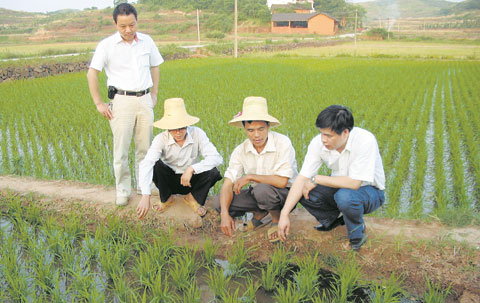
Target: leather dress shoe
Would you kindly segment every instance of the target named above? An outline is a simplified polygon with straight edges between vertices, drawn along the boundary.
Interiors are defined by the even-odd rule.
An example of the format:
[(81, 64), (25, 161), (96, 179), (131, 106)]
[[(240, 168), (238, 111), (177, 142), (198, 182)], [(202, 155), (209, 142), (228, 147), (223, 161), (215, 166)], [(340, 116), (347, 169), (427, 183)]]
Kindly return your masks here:
[(326, 226), (322, 224), (320, 224), (314, 227), (316, 230), (321, 231), (330, 231), (337, 227), (341, 225), (345, 225), (345, 223), (342, 215), (336, 219), (328, 226)]

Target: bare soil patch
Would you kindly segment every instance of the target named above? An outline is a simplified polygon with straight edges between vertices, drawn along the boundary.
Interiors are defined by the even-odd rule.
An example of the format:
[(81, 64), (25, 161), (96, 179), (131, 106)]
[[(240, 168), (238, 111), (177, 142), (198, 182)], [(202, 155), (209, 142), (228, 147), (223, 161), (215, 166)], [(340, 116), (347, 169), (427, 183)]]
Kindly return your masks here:
[[(425, 292), (425, 277), (440, 283), (446, 288), (451, 284), (454, 292), (449, 298), (449, 302), (480, 302), (480, 227), (453, 228), (436, 222), (430, 223), (414, 220), (379, 218), (368, 216), (366, 220), (369, 240), (357, 254), (357, 260), (362, 267), (364, 278), (369, 281), (375, 281), (387, 278), (391, 273), (402, 274), (405, 278), (404, 288), (412, 294), (419, 296)], [(303, 209), (297, 208), (291, 215), (291, 233), (287, 242), (283, 244), (273, 244), (268, 242), (266, 238), (267, 227), (248, 234), (238, 231), (232, 239), (224, 235), (218, 228), (219, 217), (215, 211), (211, 209), (203, 220), (178, 198), (177, 202), (161, 215), (151, 210), (145, 219), (139, 222), (147, 228), (160, 228), (175, 227), (175, 235), (180, 243), (202, 244), (206, 234), (221, 245), (219, 253), (224, 254), (234, 242), (236, 237), (244, 236), (246, 245), (258, 245), (252, 257), (260, 262), (269, 260), (275, 245), (285, 245), (299, 254), (319, 252), (321, 256), (334, 256), (341, 257), (350, 253), (345, 227), (340, 227), (331, 232), (321, 233), (312, 228), (318, 222)], [(8, 190), (22, 194), (32, 193), (38, 197), (38, 204), (43, 208), (63, 214), (77, 212), (85, 216), (102, 220), (110, 214), (118, 215), (128, 221), (137, 221), (135, 209), (140, 196), (133, 194), (127, 206), (119, 208), (115, 204), (115, 188), (78, 182), (38, 180), (26, 177), (0, 176), (0, 190), (4, 192)], [(152, 196), (153, 203), (160, 201), (158, 196)]]

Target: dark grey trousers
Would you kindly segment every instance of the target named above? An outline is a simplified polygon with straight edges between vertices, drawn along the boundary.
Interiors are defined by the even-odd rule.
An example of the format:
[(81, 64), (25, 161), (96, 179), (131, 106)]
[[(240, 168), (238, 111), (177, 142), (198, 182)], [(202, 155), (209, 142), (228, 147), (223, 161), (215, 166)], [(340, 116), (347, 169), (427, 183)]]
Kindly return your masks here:
[[(258, 184), (255, 186), (251, 186), (247, 189), (242, 189), (238, 195), (234, 194), (232, 201), (229, 208), (229, 214), (233, 217), (243, 216), (246, 212), (272, 210), (281, 210), (286, 200), (290, 188), (279, 188), (266, 184)], [(213, 207), (219, 212), (221, 211), (220, 202), (220, 195), (215, 195)]]

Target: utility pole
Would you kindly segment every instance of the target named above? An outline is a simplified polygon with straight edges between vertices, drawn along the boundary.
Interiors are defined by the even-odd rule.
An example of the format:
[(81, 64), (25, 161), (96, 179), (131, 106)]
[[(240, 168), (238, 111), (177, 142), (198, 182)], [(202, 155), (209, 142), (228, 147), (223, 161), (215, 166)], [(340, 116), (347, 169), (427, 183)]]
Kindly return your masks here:
[(356, 8), (355, 15), (355, 23), (354, 38), (354, 46), (356, 50), (357, 40), (357, 26), (358, 28), (357, 23), (357, 10)]
[(197, 44), (200, 45), (200, 34), (199, 19), (199, 12), (198, 7), (196, 11), (197, 11), (197, 39), (198, 37), (197, 41), (198, 40)]
[(389, 36), (390, 30), (389, 32), (390, 28), (390, 19), (388, 16), (387, 23), (387, 40), (389, 40)]
[(237, 58), (238, 56), (238, 39), (237, 34), (238, 36), (237, 29), (238, 17), (238, 13), (237, 0), (235, 0), (234, 5), (234, 19), (235, 17), (234, 26), (234, 58)]

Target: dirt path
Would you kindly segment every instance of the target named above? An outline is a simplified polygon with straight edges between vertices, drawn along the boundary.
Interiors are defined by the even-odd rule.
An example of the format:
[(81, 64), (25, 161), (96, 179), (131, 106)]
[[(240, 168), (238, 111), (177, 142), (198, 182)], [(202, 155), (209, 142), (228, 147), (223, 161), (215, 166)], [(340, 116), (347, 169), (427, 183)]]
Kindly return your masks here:
[[(448, 300), (452, 302), (480, 302), (480, 235), (480, 227), (476, 226), (461, 228), (452, 228), (436, 222), (428, 223), (419, 221), (366, 217), (369, 240), (359, 253), (357, 258), (362, 267), (366, 280), (378, 280), (389, 276), (392, 272), (403, 274), (405, 278), (405, 289), (414, 294), (422, 294), (425, 290), (425, 275), (447, 287), (451, 284), (455, 293)], [(126, 207), (118, 208), (114, 205), (115, 195), (115, 188), (76, 182), (38, 180), (26, 177), (0, 176), (0, 190), (9, 190), (21, 193), (33, 193), (39, 197), (39, 205), (62, 213), (80, 209), (84, 212), (102, 218), (112, 212), (129, 220), (136, 220), (135, 208), (140, 197), (134, 193)], [(195, 214), (182, 201), (177, 202), (162, 215), (151, 211), (141, 223), (160, 228), (168, 223), (177, 226), (176, 236), (182, 241), (200, 244), (203, 238), (202, 234), (207, 233), (221, 245), (221, 250), (226, 251), (235, 240), (223, 235), (218, 229), (218, 216), (212, 209), (203, 220)], [(291, 234), (285, 245), (294, 249), (300, 254), (317, 251), (324, 255), (345, 256), (349, 251), (345, 228), (341, 227), (327, 233), (316, 232), (312, 227), (317, 224), (316, 220), (303, 209), (297, 209), (291, 215)], [(265, 240), (266, 228), (247, 234), (243, 233), (247, 245), (258, 245), (254, 258), (260, 261), (268, 260), (274, 245)], [(158, 196), (153, 196), (153, 202), (159, 201)], [(236, 236), (243, 234), (237, 231)]]

